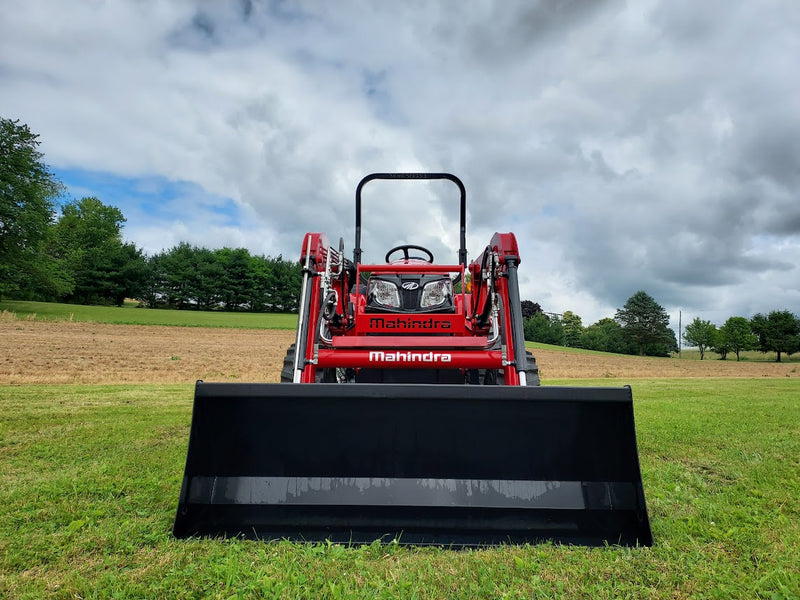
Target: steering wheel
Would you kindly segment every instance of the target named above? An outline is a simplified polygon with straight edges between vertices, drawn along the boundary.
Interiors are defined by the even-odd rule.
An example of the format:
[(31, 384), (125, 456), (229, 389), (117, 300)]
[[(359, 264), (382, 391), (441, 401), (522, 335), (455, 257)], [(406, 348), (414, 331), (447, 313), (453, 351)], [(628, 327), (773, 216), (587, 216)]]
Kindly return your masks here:
[[(415, 245), (406, 244), (394, 247), (388, 251), (385, 257), (386, 264), (391, 262), (390, 257), (394, 252), (402, 251), (405, 260), (415, 259), (424, 260), (430, 263), (434, 263), (434, 258), (431, 251), (423, 247)], [(425, 253), (428, 257), (412, 256), (409, 255), (409, 250), (417, 250)]]

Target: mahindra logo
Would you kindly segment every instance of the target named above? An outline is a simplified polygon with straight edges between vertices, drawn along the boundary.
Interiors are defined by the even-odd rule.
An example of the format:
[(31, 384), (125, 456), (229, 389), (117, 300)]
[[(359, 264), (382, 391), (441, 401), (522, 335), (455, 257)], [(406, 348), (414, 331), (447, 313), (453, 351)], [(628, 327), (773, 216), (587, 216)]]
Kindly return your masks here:
[(434, 319), (433, 317), (425, 318), (410, 318), (397, 317), (393, 318), (371, 317), (369, 321), (369, 325), (370, 329), (391, 329), (414, 330), (424, 330), (428, 329), (437, 330), (444, 330), (452, 328), (452, 324), (447, 320), (443, 319)]
[(419, 288), (419, 284), (415, 282), (406, 282), (401, 285), (403, 289), (411, 291), (411, 290), (415, 290)]
[(449, 353), (442, 353), (430, 351), (424, 352), (407, 352), (397, 351), (393, 352), (377, 351), (369, 351), (369, 362), (398, 362), (421, 363), (448, 363), (452, 361), (452, 355)]

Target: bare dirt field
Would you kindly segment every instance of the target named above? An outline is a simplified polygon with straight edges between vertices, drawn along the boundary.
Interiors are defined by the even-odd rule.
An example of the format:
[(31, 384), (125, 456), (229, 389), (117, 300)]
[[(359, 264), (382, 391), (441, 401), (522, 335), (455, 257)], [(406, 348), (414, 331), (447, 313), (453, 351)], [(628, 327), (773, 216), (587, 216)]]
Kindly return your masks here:
[[(294, 340), (294, 331), (282, 331), (116, 325), (70, 322), (0, 321), (0, 384), (61, 383), (191, 383), (198, 379), (217, 381), (277, 382), (286, 349)], [(569, 378), (746, 377), (800, 377), (800, 365), (795, 363), (745, 362), (710, 360), (703, 361), (588, 354), (566, 351), (536, 350), (536, 357), (544, 380)]]

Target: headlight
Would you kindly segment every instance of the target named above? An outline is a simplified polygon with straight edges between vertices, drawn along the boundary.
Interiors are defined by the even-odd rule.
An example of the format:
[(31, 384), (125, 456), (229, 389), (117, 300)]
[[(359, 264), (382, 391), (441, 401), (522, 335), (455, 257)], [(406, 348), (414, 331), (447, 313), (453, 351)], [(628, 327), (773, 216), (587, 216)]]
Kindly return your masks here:
[(387, 307), (400, 308), (400, 300), (397, 286), (393, 283), (382, 280), (374, 279), (370, 279), (368, 289), (368, 296), (380, 304)]
[(450, 297), (452, 297), (452, 283), (450, 279), (444, 279), (426, 284), (423, 289), (420, 304), (420, 308), (429, 308), (438, 306), (444, 303)]

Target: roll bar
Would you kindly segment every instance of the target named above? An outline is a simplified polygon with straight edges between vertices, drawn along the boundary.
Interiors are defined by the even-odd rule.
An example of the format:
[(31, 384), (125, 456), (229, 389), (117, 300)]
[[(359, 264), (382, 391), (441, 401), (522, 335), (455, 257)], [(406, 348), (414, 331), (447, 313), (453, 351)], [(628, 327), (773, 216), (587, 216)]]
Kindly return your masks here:
[(460, 189), (460, 233), (459, 264), (466, 266), (467, 262), (466, 237), (466, 191), (463, 183), (457, 176), (447, 173), (373, 173), (364, 177), (357, 186), (355, 197), (356, 202), (355, 207), (355, 233), (354, 262), (358, 265), (361, 261), (362, 252), (361, 245), (361, 205), (362, 189), (366, 183), (375, 179), (390, 180), (432, 180), (445, 179), (451, 181)]

